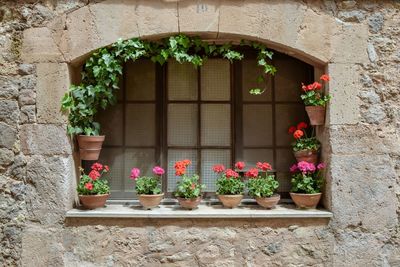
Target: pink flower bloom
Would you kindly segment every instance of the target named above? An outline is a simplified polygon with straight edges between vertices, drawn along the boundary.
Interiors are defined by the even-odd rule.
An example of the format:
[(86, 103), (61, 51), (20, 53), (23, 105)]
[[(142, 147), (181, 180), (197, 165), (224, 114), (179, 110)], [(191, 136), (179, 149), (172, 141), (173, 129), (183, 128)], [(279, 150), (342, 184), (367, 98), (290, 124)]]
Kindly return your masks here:
[(320, 170), (325, 168), (325, 164), (324, 163), (320, 163), (317, 165), (317, 169)]
[(231, 169), (227, 169), (225, 173), (226, 177), (227, 178), (229, 179), (233, 177), (234, 178), (238, 178), (239, 176), (239, 174), (233, 170)]
[(164, 174), (165, 173), (164, 169), (159, 166), (155, 166), (153, 169), (153, 173), (158, 176), (160, 176)]
[(293, 164), (290, 168), (290, 172), (292, 172), (293, 173), (298, 171), (298, 169), (297, 164)]
[(96, 180), (100, 177), (100, 173), (96, 170), (93, 169), (88, 175), (92, 180)]
[(93, 184), (89, 182), (90, 183), (87, 183), (84, 185), (86, 189), (90, 190), (90, 192), (93, 188)]
[(220, 164), (216, 164), (218, 165), (214, 165), (212, 168), (215, 173), (222, 173), (225, 169), (224, 165)]
[(255, 178), (257, 177), (259, 172), (258, 173), (258, 169), (254, 168), (251, 168), (250, 170), (245, 173), (245, 176), (249, 178)]
[(257, 166), (258, 169), (265, 171), (272, 170), (272, 166), (268, 163), (266, 162), (260, 163), (262, 162), (257, 162), (256, 166)]
[(139, 177), (140, 173), (140, 170), (137, 168), (133, 168), (131, 171), (131, 173), (130, 178), (135, 180)]
[(314, 172), (316, 169), (315, 165), (313, 163), (309, 163), (305, 161), (302, 161), (298, 163), (297, 166), (300, 171), (304, 173), (310, 172)]
[(238, 162), (235, 164), (235, 168), (241, 170), (245, 167), (245, 163), (243, 162)]

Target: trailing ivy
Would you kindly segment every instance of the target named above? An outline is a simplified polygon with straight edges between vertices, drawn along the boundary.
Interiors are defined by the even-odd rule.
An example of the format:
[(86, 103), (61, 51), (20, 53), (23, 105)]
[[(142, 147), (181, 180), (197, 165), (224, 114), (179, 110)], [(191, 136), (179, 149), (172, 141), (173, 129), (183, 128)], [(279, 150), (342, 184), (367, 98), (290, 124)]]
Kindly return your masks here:
[[(119, 78), (122, 74), (122, 64), (130, 60), (135, 61), (141, 58), (147, 58), (162, 65), (170, 59), (174, 59), (180, 63), (190, 63), (197, 67), (201, 66), (209, 57), (220, 56), (230, 61), (239, 60), (243, 59), (243, 54), (235, 50), (231, 44), (216, 45), (215, 43), (211, 44), (203, 41), (198, 37), (191, 37), (182, 34), (163, 39), (159, 42), (143, 40), (136, 38), (125, 40), (119, 40), (110, 47), (101, 48), (96, 52), (85, 62), (82, 74), (82, 82), (78, 85), (72, 85), (67, 93), (63, 97), (61, 107), (62, 111), (68, 112), (68, 134), (99, 135), (100, 127), (99, 123), (94, 121), (95, 116), (99, 109), (105, 109), (110, 105), (116, 104), (116, 96), (115, 91), (119, 89)], [(258, 51), (257, 64), (263, 68), (265, 74), (274, 75), (277, 69), (268, 62), (272, 59), (273, 53), (261, 44), (252, 42), (241, 44), (253, 47)], [(256, 95), (262, 94), (266, 89), (265, 85), (264, 88), (251, 88), (250, 93)], [(256, 78), (259, 84), (265, 83), (264, 74)]]

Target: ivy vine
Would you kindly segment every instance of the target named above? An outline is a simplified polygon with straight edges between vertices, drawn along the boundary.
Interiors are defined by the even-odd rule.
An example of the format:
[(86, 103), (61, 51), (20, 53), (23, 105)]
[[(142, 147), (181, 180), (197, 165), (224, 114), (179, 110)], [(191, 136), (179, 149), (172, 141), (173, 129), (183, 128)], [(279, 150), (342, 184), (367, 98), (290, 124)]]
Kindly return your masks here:
[[(90, 58), (85, 62), (82, 74), (82, 82), (78, 85), (71, 85), (69, 90), (62, 99), (61, 110), (68, 113), (68, 134), (99, 135), (100, 128), (100, 124), (94, 121), (95, 116), (99, 109), (105, 109), (110, 105), (116, 104), (116, 96), (115, 92), (119, 89), (119, 78), (122, 74), (123, 63), (130, 60), (135, 61), (141, 58), (147, 58), (162, 65), (170, 59), (174, 59), (180, 63), (188, 62), (197, 67), (201, 66), (209, 57), (220, 56), (230, 61), (239, 60), (243, 59), (244, 55), (233, 48), (231, 44), (218, 45), (214, 43), (205, 42), (198, 37), (191, 37), (182, 34), (163, 39), (159, 42), (153, 41), (143, 40), (136, 38), (125, 40), (119, 40), (111, 46), (102, 48), (92, 54)], [(264, 75), (268, 74), (274, 75), (276, 71), (275, 67), (268, 63), (268, 60), (272, 59), (273, 53), (267, 49), (264, 45), (253, 42), (242, 42), (241, 45), (252, 47), (258, 51), (257, 64), (263, 68), (264, 74), (258, 77), (256, 81), (260, 84), (265, 82)], [(250, 93), (254, 95), (262, 94), (267, 88), (250, 88)]]

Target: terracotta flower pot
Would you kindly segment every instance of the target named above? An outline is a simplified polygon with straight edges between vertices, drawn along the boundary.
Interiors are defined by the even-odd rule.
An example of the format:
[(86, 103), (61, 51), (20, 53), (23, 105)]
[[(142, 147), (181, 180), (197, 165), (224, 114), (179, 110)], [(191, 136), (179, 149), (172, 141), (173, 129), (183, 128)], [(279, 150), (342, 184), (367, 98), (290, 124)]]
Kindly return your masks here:
[(110, 194), (102, 194), (100, 195), (79, 195), (79, 199), (84, 208), (89, 209), (93, 209), (103, 207), (105, 206), (106, 201), (108, 198)]
[(306, 106), (305, 108), (307, 113), (310, 120), (310, 124), (313, 125), (324, 125), (325, 121), (325, 107), (323, 106)]
[(106, 136), (94, 136), (78, 135), (77, 137), (79, 148), (80, 154), (80, 158), (83, 160), (98, 160), (99, 156), (105, 137)]
[(318, 151), (316, 150), (303, 150), (299, 151), (293, 151), (295, 157), (298, 163), (299, 162), (304, 161), (315, 164), (318, 162)]
[(297, 207), (302, 208), (315, 209), (319, 202), (321, 198), (322, 193), (308, 194), (294, 193), (290, 192), (290, 195)]
[(201, 200), (201, 197), (193, 198), (189, 199), (183, 198), (178, 197), (177, 200), (178, 198), (179, 203), (182, 208), (191, 210), (197, 208)]
[(275, 194), (270, 197), (257, 197), (255, 198), (257, 203), (261, 206), (266, 208), (271, 209), (275, 207), (278, 203), (280, 199), (280, 195), (279, 194)]
[(164, 192), (160, 194), (153, 195), (141, 194), (139, 196), (139, 201), (141, 204), (145, 209), (151, 209), (157, 207), (160, 203), (164, 196)]
[(243, 195), (239, 195), (241, 194), (237, 195), (217, 195), (219, 199), (222, 203), (224, 207), (230, 208), (234, 208), (238, 206), (243, 198)]

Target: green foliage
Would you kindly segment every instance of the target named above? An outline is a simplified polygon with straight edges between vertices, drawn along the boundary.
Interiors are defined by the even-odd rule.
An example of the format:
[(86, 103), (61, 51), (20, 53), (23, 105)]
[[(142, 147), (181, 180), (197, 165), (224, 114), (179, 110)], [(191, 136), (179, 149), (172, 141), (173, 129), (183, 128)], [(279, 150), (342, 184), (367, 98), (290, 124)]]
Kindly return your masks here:
[[(80, 179), (79, 183), (77, 187), (77, 191), (79, 195), (94, 195), (107, 194), (111, 191), (106, 180), (98, 179), (96, 180), (92, 180), (88, 175), (84, 174), (83, 174)], [(85, 187), (86, 183), (87, 184), (90, 183), (93, 185), (93, 188), (90, 190)]]
[(245, 185), (243, 181), (242, 182), (240, 178), (227, 178), (225, 174), (223, 174), (217, 179), (216, 186), (217, 184), (217, 189), (216, 193), (220, 195), (236, 195), (243, 194), (244, 192)]
[(265, 177), (259, 176), (256, 178), (249, 179), (248, 183), (247, 184), (249, 195), (253, 197), (271, 197), (279, 186), (279, 184), (277, 180), (276, 181), (274, 175), (266, 175)]
[(309, 194), (320, 193), (323, 182), (322, 176), (321, 175), (319, 171), (318, 172), (312, 173), (302, 173), (304, 172), (293, 173), (291, 181), (292, 187), (291, 191), (295, 193), (302, 193)]
[[(116, 96), (115, 91), (118, 90), (119, 79), (122, 74), (122, 63), (130, 60), (135, 61), (141, 58), (148, 58), (157, 63), (164, 64), (168, 59), (173, 58), (180, 63), (188, 62), (192, 64), (196, 67), (201, 66), (208, 57), (213, 56), (221, 56), (232, 62), (234, 60), (241, 60), (244, 56), (239, 52), (234, 50), (231, 44), (218, 45), (205, 42), (198, 37), (191, 37), (181, 34), (156, 42), (135, 38), (127, 40), (119, 40), (110, 47), (102, 48), (95, 52), (86, 62), (82, 74), (82, 83), (78, 85), (72, 85), (69, 90), (62, 99), (61, 110), (68, 113), (68, 133), (72, 135), (84, 134), (87, 135), (99, 135), (100, 129), (100, 125), (94, 121), (95, 116), (98, 111), (116, 103)], [(265, 46), (255, 43), (248, 44), (258, 50), (257, 64), (263, 68), (265, 73), (273, 75), (277, 70), (267, 62), (272, 58), (272, 52), (268, 51)], [(252, 89), (253, 94), (260, 94), (266, 90), (256, 89)], [(264, 82), (264, 77), (260, 76), (257, 80), (261, 83)]]
[(138, 195), (139, 194), (154, 195), (159, 194), (162, 192), (161, 188), (161, 184), (159, 176), (155, 177), (149, 177), (143, 176), (136, 179), (135, 189)]
[(301, 138), (297, 139), (293, 144), (292, 142), (292, 147), (294, 151), (309, 150), (319, 150), (320, 146), (321, 148), (321, 144), (317, 138), (315, 137), (308, 137), (304, 138)]
[(186, 176), (188, 175), (183, 175), (181, 180), (177, 182), (177, 188), (175, 192), (175, 196), (188, 199), (195, 198), (199, 197), (201, 195), (201, 191), (205, 188), (205, 185), (201, 184), (199, 184), (199, 177), (198, 175)]
[(320, 91), (316, 91), (312, 90), (310, 91), (304, 92), (301, 96), (301, 98), (306, 106), (326, 106), (326, 104), (331, 98), (331, 96), (327, 95), (323, 95)]

